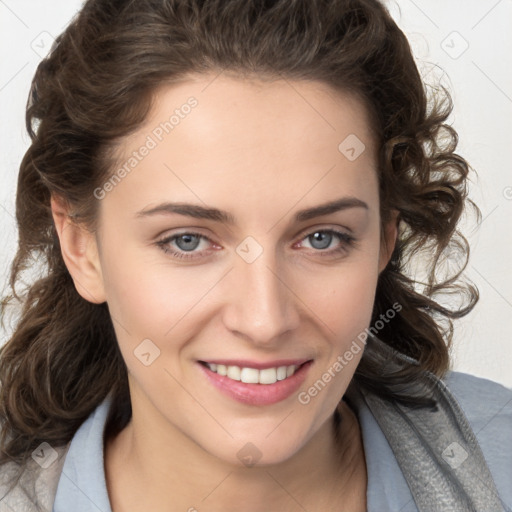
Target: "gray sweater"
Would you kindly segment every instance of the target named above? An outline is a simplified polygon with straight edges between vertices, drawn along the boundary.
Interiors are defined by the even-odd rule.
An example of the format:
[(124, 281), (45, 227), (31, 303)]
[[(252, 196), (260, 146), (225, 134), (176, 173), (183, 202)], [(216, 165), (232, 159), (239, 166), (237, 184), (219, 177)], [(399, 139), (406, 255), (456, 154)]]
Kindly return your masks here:
[[(387, 402), (351, 384), (344, 397), (356, 413), (361, 427), (368, 474), (367, 507), (368, 512), (426, 512), (445, 511), (512, 512), (512, 390), (488, 380), (457, 372), (449, 372), (443, 381), (428, 373), (428, 378), (435, 389), (438, 410), (417, 409)], [(70, 443), (60, 447), (41, 446), (29, 461), (18, 484), (12, 488), (11, 479), (17, 465), (12, 462), (0, 467), (0, 512), (112, 512), (106, 487), (103, 460), (103, 431), (111, 402), (108, 396), (92, 413), (77, 431)]]

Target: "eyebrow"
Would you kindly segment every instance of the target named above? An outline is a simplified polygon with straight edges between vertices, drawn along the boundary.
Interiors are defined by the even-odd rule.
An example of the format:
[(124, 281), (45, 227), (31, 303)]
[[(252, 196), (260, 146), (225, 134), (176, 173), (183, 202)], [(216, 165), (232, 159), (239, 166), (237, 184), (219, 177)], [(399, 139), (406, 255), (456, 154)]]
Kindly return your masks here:
[[(144, 218), (156, 215), (169, 215), (176, 214), (193, 217), (193, 218), (210, 220), (230, 225), (235, 225), (235, 219), (233, 215), (228, 212), (221, 210), (188, 203), (176, 202), (178, 203), (166, 202), (149, 209), (144, 209), (136, 213), (136, 218)], [(310, 208), (297, 211), (294, 217), (295, 222), (303, 222), (321, 216), (352, 208), (359, 208), (369, 209), (368, 204), (358, 198), (352, 197), (345, 197)]]

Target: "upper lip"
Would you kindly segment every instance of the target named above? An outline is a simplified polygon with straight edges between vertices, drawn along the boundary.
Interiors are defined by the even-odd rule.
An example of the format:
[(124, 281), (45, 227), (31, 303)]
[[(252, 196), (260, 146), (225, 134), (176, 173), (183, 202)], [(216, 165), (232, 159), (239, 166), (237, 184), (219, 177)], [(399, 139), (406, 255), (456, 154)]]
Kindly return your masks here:
[(305, 358), (303, 359), (283, 359), (265, 362), (240, 359), (224, 359), (202, 360), (200, 362), (219, 365), (244, 367), (257, 369), (259, 370), (283, 366), (289, 366), (293, 365), (300, 366), (312, 359)]

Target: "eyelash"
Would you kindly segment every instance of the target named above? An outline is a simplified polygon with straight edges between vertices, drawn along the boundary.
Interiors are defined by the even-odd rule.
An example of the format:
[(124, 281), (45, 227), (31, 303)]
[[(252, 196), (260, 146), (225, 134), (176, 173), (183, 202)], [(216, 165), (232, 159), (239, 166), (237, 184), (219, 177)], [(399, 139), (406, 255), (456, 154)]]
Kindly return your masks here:
[[(343, 232), (332, 229), (317, 229), (305, 235), (301, 240), (301, 241), (315, 234), (316, 233), (333, 234), (340, 238), (341, 243), (337, 248), (328, 250), (314, 250), (322, 257), (332, 256), (345, 251), (354, 246), (357, 240), (353, 236)], [(205, 240), (211, 241), (209, 238), (197, 232), (189, 231), (173, 235), (160, 240), (155, 243), (164, 253), (169, 254), (173, 257), (186, 260), (192, 260), (198, 258), (197, 253), (184, 251), (180, 252), (169, 249), (169, 243), (184, 235), (192, 235)]]

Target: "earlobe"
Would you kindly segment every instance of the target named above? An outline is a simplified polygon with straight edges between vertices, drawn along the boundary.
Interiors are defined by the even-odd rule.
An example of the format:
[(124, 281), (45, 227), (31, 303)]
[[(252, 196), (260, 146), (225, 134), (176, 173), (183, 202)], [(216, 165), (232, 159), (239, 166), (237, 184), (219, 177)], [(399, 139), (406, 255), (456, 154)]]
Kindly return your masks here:
[(51, 202), (52, 215), (59, 239), (63, 260), (73, 280), (78, 293), (86, 300), (92, 303), (100, 304), (106, 301), (100, 262), (96, 240), (91, 232), (74, 222), (68, 215), (68, 208), (62, 199), (52, 195)]
[(392, 210), (390, 217), (385, 226), (384, 225), (380, 250), (379, 269), (379, 274), (382, 272), (389, 262), (395, 247), (398, 235), (399, 214), (398, 210)]

